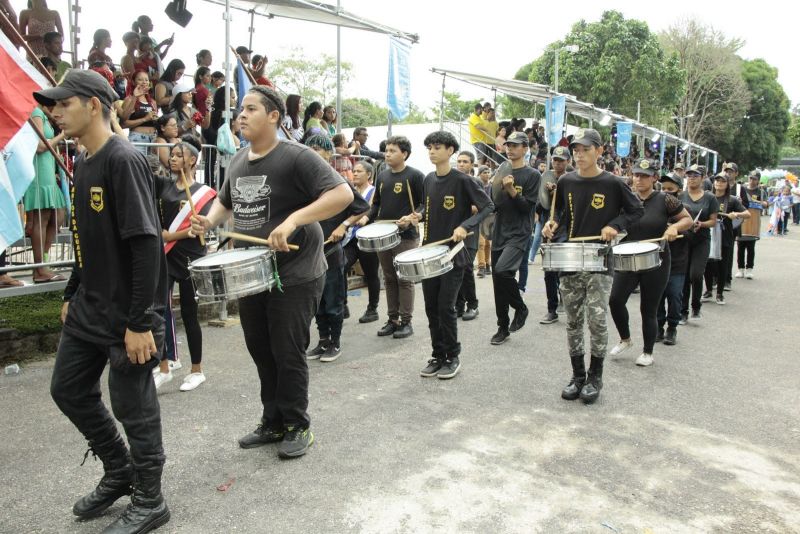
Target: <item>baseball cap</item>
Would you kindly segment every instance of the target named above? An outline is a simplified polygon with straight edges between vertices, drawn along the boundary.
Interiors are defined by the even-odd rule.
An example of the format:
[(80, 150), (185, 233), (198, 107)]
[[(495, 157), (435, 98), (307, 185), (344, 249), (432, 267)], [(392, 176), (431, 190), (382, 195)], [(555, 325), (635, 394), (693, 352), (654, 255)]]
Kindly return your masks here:
[(585, 146), (602, 146), (602, 140), (598, 131), (594, 129), (578, 129), (574, 135), (569, 147), (571, 149), (577, 144)]
[(46, 106), (53, 106), (57, 101), (67, 99), (74, 96), (81, 96), (89, 98), (94, 97), (98, 98), (103, 105), (110, 109), (119, 97), (111, 87), (106, 78), (94, 71), (90, 70), (71, 69), (67, 72), (62, 81), (58, 86), (35, 91), (33, 95), (37, 102)]
[(182, 93), (190, 92), (194, 92), (196, 90), (194, 85), (187, 81), (182, 81), (175, 84), (172, 90), (172, 94), (173, 98)]
[(695, 164), (693, 164), (687, 169), (686, 174), (696, 174), (702, 177), (705, 173), (705, 167), (701, 165)]
[(737, 164), (732, 162), (727, 162), (729, 163), (724, 163), (722, 169), (724, 171), (729, 169), (735, 171), (733, 172), (738, 172), (738, 166)]
[(240, 55), (245, 54), (251, 54), (253, 50), (248, 49), (246, 46), (238, 46), (236, 49), (236, 53)]
[(656, 170), (655, 165), (652, 164), (650, 160), (646, 159), (639, 159), (635, 164), (632, 170), (633, 174), (644, 174), (649, 176), (653, 176), (656, 174)]
[(662, 182), (669, 181), (677, 185), (679, 189), (683, 189), (683, 181), (681, 177), (673, 173), (668, 173), (660, 178), (659, 181)]
[(719, 180), (723, 180), (727, 182), (728, 178), (722, 171), (714, 176), (714, 181)]
[(760, 171), (756, 170), (754, 170), (749, 174), (749, 178), (752, 178), (759, 179), (760, 181), (761, 175)]
[(506, 139), (506, 144), (517, 144), (528, 145), (529, 140), (526, 134), (522, 132), (514, 132)]
[(568, 161), (571, 159), (571, 155), (569, 149), (563, 146), (557, 146), (553, 149), (552, 156), (553, 159), (559, 159)]
[(683, 164), (679, 162), (674, 165), (673, 170), (682, 170), (684, 169), (684, 165)]

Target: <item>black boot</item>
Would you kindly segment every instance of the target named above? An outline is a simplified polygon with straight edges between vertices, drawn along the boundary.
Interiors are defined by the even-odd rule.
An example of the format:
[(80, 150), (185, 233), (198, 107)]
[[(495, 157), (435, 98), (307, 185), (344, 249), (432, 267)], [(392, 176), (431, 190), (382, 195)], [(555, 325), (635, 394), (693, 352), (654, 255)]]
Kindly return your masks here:
[(586, 382), (580, 392), (580, 398), (587, 404), (591, 404), (595, 402), (599, 396), (599, 393), (603, 386), (602, 380), (603, 366), (604, 359), (592, 356)]
[(142, 469), (136, 469), (134, 475), (133, 493), (130, 503), (120, 517), (103, 531), (104, 534), (142, 534), (154, 530), (168, 522), (170, 518), (170, 512), (161, 492), (161, 477), (163, 466)]
[(120, 498), (132, 494), (133, 469), (127, 447), (118, 434), (112, 441), (101, 444), (90, 442), (87, 457), (90, 451), (102, 461), (104, 469), (104, 474), (97, 486), (92, 492), (78, 500), (73, 507), (73, 514), (82, 519), (86, 519), (99, 515)]
[(564, 400), (575, 400), (580, 396), (581, 390), (586, 380), (586, 375), (584, 359), (584, 355), (571, 356), (571, 362), (573, 370), (573, 376), (569, 383), (562, 391), (561, 395)]

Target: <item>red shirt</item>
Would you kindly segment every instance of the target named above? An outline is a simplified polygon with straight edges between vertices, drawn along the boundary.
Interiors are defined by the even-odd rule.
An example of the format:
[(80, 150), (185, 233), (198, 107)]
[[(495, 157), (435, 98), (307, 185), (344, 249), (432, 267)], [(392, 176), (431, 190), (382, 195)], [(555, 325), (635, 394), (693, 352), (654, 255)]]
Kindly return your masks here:
[(257, 85), (261, 85), (266, 86), (272, 88), (274, 88), (274, 84), (265, 76), (259, 76), (256, 80)]
[(195, 87), (196, 91), (193, 97), (194, 105), (197, 110), (204, 116), (208, 111), (208, 107), (206, 101), (209, 95), (209, 91), (202, 82)]

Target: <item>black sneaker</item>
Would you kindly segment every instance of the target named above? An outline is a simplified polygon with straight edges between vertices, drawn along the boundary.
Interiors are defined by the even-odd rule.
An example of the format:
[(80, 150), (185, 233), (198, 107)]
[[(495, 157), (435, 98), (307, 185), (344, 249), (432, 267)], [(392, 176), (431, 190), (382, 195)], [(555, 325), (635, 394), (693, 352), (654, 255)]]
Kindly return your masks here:
[(410, 337), (413, 333), (413, 329), (410, 323), (401, 323), (395, 330), (393, 334), (393, 338), (400, 339)]
[(320, 358), (326, 351), (330, 343), (330, 339), (320, 339), (319, 343), (315, 348), (310, 350), (306, 352), (306, 358), (309, 360), (315, 360)]
[(728, 291), (728, 292), (732, 291), (732, 286), (730, 282), (726, 282), (724, 286), (724, 291)]
[(655, 341), (656, 342), (663, 342), (664, 340), (664, 328), (662, 327), (658, 327), (657, 331), (657, 335)]
[(477, 275), (478, 278), (485, 278), (486, 274), (486, 272), (485, 268), (481, 267), (482, 268), (479, 268)]
[(502, 327), (498, 329), (496, 334), (492, 336), (490, 343), (493, 345), (499, 345), (504, 343), (510, 336), (510, 332)]
[(439, 370), (436, 375), (440, 379), (449, 379), (455, 377), (458, 373), (460, 369), (460, 362), (459, 357), (455, 356), (454, 357), (446, 359)]
[(371, 308), (367, 308), (366, 312), (358, 319), (359, 323), (368, 323), (376, 321), (380, 318), (376, 310)]
[(693, 310), (691, 314), (691, 319), (694, 320), (698, 320), (702, 319), (702, 315), (700, 310)]
[(304, 429), (289, 426), (286, 430), (278, 451), (280, 458), (293, 458), (301, 456), (305, 454), (314, 441), (313, 433), (308, 428)]
[(350, 316), (349, 306), (346, 304), (344, 305), (343, 314), (343, 319), (348, 319)]
[(377, 335), (382, 337), (392, 335), (400, 325), (390, 319), (377, 333)]
[(521, 329), (525, 324), (529, 311), (527, 307), (520, 310), (515, 311), (514, 319), (513, 319), (509, 328), (509, 331), (513, 333)]
[(689, 317), (688, 313), (682, 313), (678, 324), (681, 325), (685, 325), (688, 323)]
[(665, 345), (671, 346), (676, 344), (677, 330), (675, 327), (668, 327), (665, 334), (663, 341)]
[(464, 309), (463, 308), (459, 308), (458, 310), (457, 308), (457, 318), (459, 318), (463, 317), (464, 313)]
[(340, 347), (340, 343), (336, 342), (331, 342), (328, 346), (326, 351), (320, 358), (320, 362), (333, 362), (341, 356), (342, 352)]
[(716, 300), (716, 304), (721, 305), (725, 305), (725, 302), (724, 295), (720, 294), (721, 295), (717, 295)]
[(712, 292), (710, 291), (706, 291), (702, 294), (701, 298), (701, 302), (708, 302), (712, 300)]
[(283, 440), (285, 432), (283, 428), (274, 428), (266, 426), (263, 423), (258, 425), (254, 431), (246, 435), (238, 440), (240, 447), (244, 449), (256, 448), (271, 443), (275, 443)]
[(476, 308), (468, 308), (462, 317), (463, 321), (467, 321), (474, 320), (479, 314), (479, 310)]
[(420, 375), (424, 377), (431, 377), (436, 376), (438, 372), (442, 367), (444, 362), (443, 358), (432, 357), (432, 358), (428, 360), (427, 366), (420, 371)]
[(541, 324), (551, 324), (556, 322), (560, 319), (559, 318), (558, 314), (553, 312), (549, 312), (538, 322)]

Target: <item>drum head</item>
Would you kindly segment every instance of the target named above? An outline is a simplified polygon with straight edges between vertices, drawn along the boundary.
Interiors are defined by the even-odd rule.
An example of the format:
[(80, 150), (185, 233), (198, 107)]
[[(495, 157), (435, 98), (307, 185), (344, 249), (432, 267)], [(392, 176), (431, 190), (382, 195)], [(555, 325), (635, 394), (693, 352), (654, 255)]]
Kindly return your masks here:
[(445, 255), (450, 251), (450, 247), (443, 245), (438, 246), (422, 247), (410, 250), (397, 255), (395, 259), (398, 262), (415, 262), (440, 256), (444, 254)]
[(255, 248), (226, 250), (207, 255), (194, 261), (191, 265), (196, 267), (211, 266), (216, 266), (228, 264), (251, 259), (268, 253), (269, 249), (262, 247), (253, 247)]
[(661, 249), (656, 243), (645, 243), (633, 242), (631, 243), (625, 243), (614, 246), (612, 250), (613, 254), (626, 255), (649, 253)]
[(398, 226), (393, 223), (373, 223), (356, 230), (356, 238), (378, 238), (388, 236), (398, 232)]

